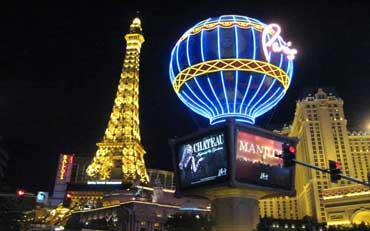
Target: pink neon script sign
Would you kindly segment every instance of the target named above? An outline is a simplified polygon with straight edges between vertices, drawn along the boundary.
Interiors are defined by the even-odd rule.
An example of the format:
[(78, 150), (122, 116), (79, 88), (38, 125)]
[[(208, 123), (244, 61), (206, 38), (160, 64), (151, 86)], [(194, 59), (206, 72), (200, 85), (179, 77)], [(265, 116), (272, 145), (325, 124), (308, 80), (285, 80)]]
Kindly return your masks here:
[[(263, 31), (262, 34), (262, 45), (264, 54), (267, 61), (270, 61), (271, 55), (268, 48), (273, 52), (277, 53), (281, 52), (285, 54), (286, 55), (288, 60), (292, 60), (294, 59), (296, 54), (297, 54), (297, 50), (292, 48), (290, 48), (291, 44), (291, 42), (289, 41), (285, 43), (281, 37), (280, 35), (281, 31), (280, 25), (276, 24), (270, 24), (266, 26), (265, 26)], [(269, 35), (270, 31), (273, 31), (272, 37), (271, 35), (269, 39)]]

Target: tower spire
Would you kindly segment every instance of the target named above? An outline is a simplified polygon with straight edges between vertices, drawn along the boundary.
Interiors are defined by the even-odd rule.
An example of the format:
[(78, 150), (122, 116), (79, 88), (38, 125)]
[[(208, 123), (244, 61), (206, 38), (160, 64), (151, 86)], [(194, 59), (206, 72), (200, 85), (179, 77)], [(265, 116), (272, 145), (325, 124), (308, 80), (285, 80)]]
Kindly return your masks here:
[(148, 182), (148, 177), (145, 166), (144, 157), (145, 151), (141, 144), (139, 121), (139, 76), (140, 56), (141, 46), (144, 41), (141, 25), (141, 20), (136, 17), (130, 26), (129, 33), (125, 34), (126, 46), (126, 52), (117, 93), (109, 122), (102, 141), (97, 143), (98, 149), (94, 157), (92, 162), (88, 167), (86, 171), (89, 176), (104, 180), (109, 179), (121, 179), (126, 182), (133, 182), (138, 180), (142, 182)]

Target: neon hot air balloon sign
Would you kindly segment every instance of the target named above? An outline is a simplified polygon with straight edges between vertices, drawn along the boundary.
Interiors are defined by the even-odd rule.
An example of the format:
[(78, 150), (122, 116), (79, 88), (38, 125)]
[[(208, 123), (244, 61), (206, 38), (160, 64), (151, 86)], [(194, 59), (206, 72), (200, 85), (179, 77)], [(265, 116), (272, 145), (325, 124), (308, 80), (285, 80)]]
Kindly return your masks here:
[(294, 65), (294, 60), (297, 53), (296, 49), (292, 48), (292, 43), (283, 40), (280, 26), (276, 24), (266, 24), (257, 19), (238, 15), (223, 15), (218, 17), (206, 19), (194, 25), (183, 34), (172, 49), (169, 70), (170, 81), (175, 92), (181, 101), (194, 112), (208, 119), (211, 125), (224, 122), (229, 118), (254, 125), (256, 118), (262, 115), (277, 105), (285, 95), (293, 79)]

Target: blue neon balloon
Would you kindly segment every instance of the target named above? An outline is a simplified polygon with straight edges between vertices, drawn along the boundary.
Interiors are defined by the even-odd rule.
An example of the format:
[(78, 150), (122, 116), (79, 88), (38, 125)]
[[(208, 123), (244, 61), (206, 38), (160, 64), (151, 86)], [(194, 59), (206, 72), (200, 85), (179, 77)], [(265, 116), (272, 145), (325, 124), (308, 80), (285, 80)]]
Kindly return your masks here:
[(184, 33), (172, 49), (169, 70), (170, 79), (176, 93), (183, 103), (196, 113), (209, 119), (211, 124), (221, 123), (230, 117), (247, 123), (254, 124), (255, 118), (265, 113), (275, 106), (284, 96), (291, 82), (293, 73), (293, 61), (296, 50), (291, 48), (290, 42), (285, 42), (280, 35), (280, 28), (275, 24), (268, 25), (258, 20), (244, 16), (232, 15), (227, 15), (214, 18), (210, 18), (200, 22)]

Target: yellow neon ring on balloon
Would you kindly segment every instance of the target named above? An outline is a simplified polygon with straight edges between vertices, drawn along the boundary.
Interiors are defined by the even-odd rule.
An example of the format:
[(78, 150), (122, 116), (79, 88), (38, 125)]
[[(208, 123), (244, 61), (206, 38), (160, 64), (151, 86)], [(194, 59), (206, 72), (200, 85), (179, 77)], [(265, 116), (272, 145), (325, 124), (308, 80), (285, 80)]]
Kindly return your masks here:
[(187, 81), (192, 79), (192, 78), (206, 74), (222, 71), (243, 71), (254, 72), (267, 75), (279, 81), (283, 85), (285, 92), (289, 86), (289, 78), (286, 72), (280, 68), (272, 64), (263, 61), (250, 59), (230, 58), (228, 59), (221, 59), (211, 60), (203, 62), (190, 66), (178, 73), (173, 82), (173, 87), (176, 93), (178, 94), (181, 88)]
[(228, 20), (226, 21), (219, 21), (209, 22), (193, 28), (185, 33), (178, 41), (178, 43), (186, 39), (187, 37), (191, 35), (195, 35), (199, 33), (203, 30), (212, 30), (218, 27), (225, 28), (231, 28), (235, 26), (245, 29), (249, 28), (253, 28), (261, 32), (263, 31), (264, 25), (253, 22), (239, 21)]

